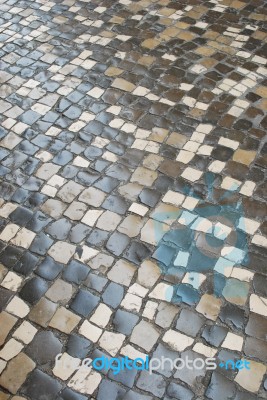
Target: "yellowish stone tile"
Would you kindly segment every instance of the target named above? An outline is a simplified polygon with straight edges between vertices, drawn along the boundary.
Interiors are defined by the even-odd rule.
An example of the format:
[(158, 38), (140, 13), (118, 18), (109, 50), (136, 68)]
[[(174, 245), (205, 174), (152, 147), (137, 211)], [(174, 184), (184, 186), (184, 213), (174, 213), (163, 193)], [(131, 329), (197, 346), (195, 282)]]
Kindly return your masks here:
[(191, 32), (187, 31), (184, 31), (180, 32), (177, 36), (177, 38), (187, 41), (193, 41), (191, 40), (195, 39), (196, 35)]
[(233, 160), (242, 164), (244, 164), (248, 166), (253, 162), (256, 156), (257, 152), (255, 151), (250, 151), (241, 149), (237, 149), (234, 154), (233, 156)]
[[(204, 46), (200, 46), (202, 47), (198, 47), (195, 51), (195, 53), (200, 54), (202, 56), (208, 57), (215, 53), (215, 50), (210, 47)], [(212, 61), (215, 63), (218, 61), (214, 60)], [(201, 63), (203, 65), (204, 65), (202, 61)]]
[(81, 318), (72, 312), (63, 307), (60, 307), (56, 312), (50, 322), (49, 326), (67, 334), (71, 333), (73, 329), (77, 326), (81, 319)]
[(142, 56), (142, 57), (138, 59), (138, 64), (144, 65), (145, 66), (149, 66), (153, 64), (156, 59), (155, 57), (147, 55), (146, 55)]
[(259, 86), (255, 91), (255, 93), (264, 98), (267, 98), (267, 86)]
[(150, 38), (152, 39), (147, 39), (141, 43), (142, 47), (148, 48), (149, 49), (153, 49), (160, 45), (160, 41), (156, 39)]
[(123, 70), (119, 68), (115, 67), (110, 67), (105, 71), (105, 75), (109, 76), (110, 77), (121, 75), (123, 72)]
[(239, 371), (235, 378), (235, 382), (236, 382), (243, 388), (251, 392), (252, 392), (256, 393), (259, 389), (264, 375), (266, 371), (266, 366), (260, 363), (250, 360), (249, 359), (250, 365), (249, 364), (250, 369), (248, 369), (244, 368), (240, 370)]
[(221, 308), (222, 304), (222, 303), (221, 299), (219, 299), (213, 296), (208, 294), (204, 294), (201, 299), (196, 308), (196, 312), (197, 311), (202, 314), (207, 318), (215, 321), (217, 318)]
[(109, 22), (111, 23), (118, 24), (122, 24), (125, 20), (124, 18), (117, 16), (113, 16), (115, 17), (111, 18)]
[(0, 347), (5, 341), (5, 340), (9, 333), (16, 323), (18, 319), (14, 316), (4, 311), (3, 310), (0, 314), (0, 328), (1, 326), (0, 333)]
[(26, 379), (28, 374), (35, 368), (35, 364), (25, 353), (20, 353), (14, 358), (10, 361), (7, 367), (0, 377), (0, 385), (9, 391), (10, 393), (15, 394), (22, 385)]
[(130, 82), (129, 82), (124, 79), (120, 78), (116, 78), (112, 85), (112, 87), (123, 90), (128, 92), (132, 92), (135, 88), (135, 85)]

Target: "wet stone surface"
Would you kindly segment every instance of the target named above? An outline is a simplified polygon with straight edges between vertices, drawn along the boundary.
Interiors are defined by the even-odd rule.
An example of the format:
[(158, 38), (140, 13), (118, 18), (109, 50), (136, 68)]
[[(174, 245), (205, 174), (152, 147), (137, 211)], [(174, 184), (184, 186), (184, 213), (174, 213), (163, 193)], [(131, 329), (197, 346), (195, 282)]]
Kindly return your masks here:
[[(18, 2), (2, 0), (0, 22), (0, 123), (0, 399), (8, 400), (142, 400), (201, 399), (264, 400), (267, 395), (266, 360), (267, 302), (266, 281), (267, 215), (265, 182), (267, 162), (265, 137), (267, 124), (266, 9), (264, 0), (208, 0), (177, 2), (169, 0), (31, 1)], [(217, 370), (173, 369), (168, 364), (150, 373), (135, 369), (116, 373), (106, 369), (74, 370), (72, 363), (86, 358), (115, 357), (143, 358), (147, 355), (155, 357), (202, 359), (216, 357)], [(251, 370), (225, 369), (228, 359), (250, 361)], [(56, 365), (55, 358), (60, 352), (67, 365)]]

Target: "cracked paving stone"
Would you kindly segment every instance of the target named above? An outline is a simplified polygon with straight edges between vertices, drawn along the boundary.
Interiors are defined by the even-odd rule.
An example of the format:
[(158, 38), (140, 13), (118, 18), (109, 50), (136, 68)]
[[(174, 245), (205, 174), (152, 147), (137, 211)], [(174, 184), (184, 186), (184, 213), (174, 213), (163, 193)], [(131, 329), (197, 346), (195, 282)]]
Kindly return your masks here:
[(219, 315), (220, 320), (227, 324), (231, 326), (232, 324), (235, 328), (239, 329), (243, 329), (245, 325), (245, 311), (240, 308), (234, 305), (230, 304), (226, 304), (224, 307), (223, 306)]
[(202, 333), (202, 337), (206, 340), (206, 342), (212, 346), (216, 346), (216, 347), (220, 346), (223, 341), (224, 340), (227, 333), (227, 332), (226, 328), (219, 326), (206, 326), (203, 331)]
[(102, 205), (103, 208), (118, 214), (125, 214), (125, 213), (128, 208), (127, 202), (121, 197), (119, 196), (108, 196)]
[(143, 244), (133, 241), (128, 249), (124, 254), (124, 257), (128, 260), (138, 265), (145, 259), (149, 256), (150, 252), (149, 248)]
[(0, 344), (1, 346), (4, 342), (9, 333), (16, 323), (17, 322), (17, 318), (4, 311), (3, 310), (0, 314), (0, 320), (2, 328), (1, 327), (0, 338)]
[(29, 373), (34, 369), (36, 364), (26, 355), (23, 353), (19, 353), (16, 357), (12, 359), (8, 365), (7, 369), (3, 372), (0, 378), (0, 385), (6, 389), (13, 394), (16, 394), (18, 390), (25, 381)]
[(39, 232), (45, 227), (53, 220), (41, 212), (39, 211), (35, 213), (34, 214), (32, 218), (26, 226), (27, 228), (28, 229), (37, 233), (38, 232)]

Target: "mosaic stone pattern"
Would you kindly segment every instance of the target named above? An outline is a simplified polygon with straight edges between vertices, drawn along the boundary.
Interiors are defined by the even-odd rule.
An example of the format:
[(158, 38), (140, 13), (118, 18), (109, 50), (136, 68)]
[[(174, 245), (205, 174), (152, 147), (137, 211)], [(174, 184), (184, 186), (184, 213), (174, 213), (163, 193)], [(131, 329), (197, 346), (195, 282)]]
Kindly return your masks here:
[[(265, 0), (104, 0), (24, 0), (0, 0), (0, 67), (0, 177), (0, 400), (112, 400), (203, 399), (262, 400), (267, 398), (267, 352), (266, 339), (267, 326), (266, 253), (267, 243), (266, 200), (267, 56), (267, 16)], [(71, 364), (74, 359), (95, 358), (103, 355), (110, 357), (202, 357), (216, 357), (219, 365), (229, 359), (250, 361), (251, 370), (173, 371), (166, 367), (149, 375), (147, 371), (130, 371), (116, 375), (109, 371), (75, 371)], [(55, 358), (60, 352), (69, 364), (67, 369), (56, 368)]]

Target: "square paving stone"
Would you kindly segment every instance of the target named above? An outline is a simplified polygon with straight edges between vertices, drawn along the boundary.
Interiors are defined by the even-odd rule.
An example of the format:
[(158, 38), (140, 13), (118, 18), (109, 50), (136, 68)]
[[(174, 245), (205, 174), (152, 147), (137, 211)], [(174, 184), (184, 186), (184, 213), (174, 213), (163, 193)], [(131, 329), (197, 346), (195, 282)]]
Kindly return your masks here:
[(66, 348), (69, 355), (82, 359), (88, 357), (89, 354), (92, 349), (92, 342), (89, 340), (85, 338), (75, 334), (73, 334), (69, 336), (69, 337)]
[(219, 326), (206, 326), (203, 331), (202, 333), (202, 337), (206, 340), (206, 342), (212, 346), (219, 347), (225, 338), (225, 337), (227, 333), (227, 329), (223, 327)]
[(12, 222), (20, 226), (26, 226), (27, 224), (33, 216), (33, 212), (31, 210), (21, 207), (17, 207), (16, 210), (11, 213), (9, 217)]
[(46, 255), (46, 254), (48, 250), (52, 245), (53, 244), (53, 240), (47, 235), (46, 236), (43, 232), (39, 232), (41, 233), (37, 234), (30, 247), (30, 251), (39, 255)]
[(4, 264), (3, 265), (10, 269), (14, 267), (14, 266), (22, 256), (24, 252), (23, 250), (13, 246), (8, 246), (1, 252), (0, 257), (0, 262)]
[[(108, 376), (109, 378), (118, 382), (130, 388), (132, 388), (134, 384), (135, 379), (138, 372), (138, 371), (134, 369), (130, 370), (129, 369), (125, 369), (121, 374), (115, 374), (114, 371), (110, 370), (108, 374)], [(122, 357), (118, 357), (120, 361), (122, 361)]]
[(69, 234), (69, 238), (70, 242), (75, 243), (79, 243), (83, 241), (90, 233), (91, 232), (91, 228), (86, 225), (79, 223), (72, 228)]
[(129, 238), (125, 235), (118, 232), (114, 232), (110, 237), (107, 243), (106, 244), (106, 248), (113, 254), (117, 256), (120, 256), (130, 242)]
[(97, 398), (99, 400), (104, 400), (108, 398), (111, 400), (115, 400), (121, 398), (126, 394), (126, 390), (124, 389), (119, 385), (113, 382), (106, 380), (102, 380), (102, 381), (99, 387), (99, 390)]
[(101, 276), (99, 276), (91, 272), (86, 280), (85, 284), (88, 288), (92, 288), (92, 289), (97, 291), (98, 292), (102, 292), (108, 281), (107, 279)]
[(196, 336), (203, 325), (205, 321), (206, 320), (197, 314), (189, 310), (183, 309), (180, 314), (176, 325), (176, 329), (184, 333), (193, 337), (195, 337)]
[(79, 290), (79, 291), (72, 302), (71, 303), (70, 308), (77, 313), (85, 317), (88, 317), (96, 307), (98, 304), (100, 300), (100, 298), (85, 290)]
[(133, 343), (139, 346), (147, 351), (150, 351), (156, 342), (159, 336), (159, 333), (152, 324), (147, 322), (143, 320), (141, 320), (139, 324), (135, 326), (132, 332), (130, 340)]
[(115, 283), (111, 282), (107, 287), (102, 296), (104, 303), (114, 308), (116, 308), (121, 302), (124, 295), (124, 290), (122, 286)]
[(54, 364), (56, 355), (61, 352), (63, 345), (57, 337), (50, 331), (39, 331), (35, 336), (32, 341), (27, 347), (26, 354), (40, 366), (46, 366), (47, 363), (50, 367)]
[(85, 281), (90, 271), (89, 267), (77, 261), (73, 260), (68, 265), (64, 270), (63, 277), (65, 279), (69, 282), (72, 282), (78, 284), (78, 285)]
[(156, 397), (162, 398), (164, 394), (166, 388), (166, 384), (162, 376), (160, 375), (155, 374), (151, 374), (150, 375), (148, 371), (142, 371), (139, 378), (137, 382), (137, 387), (152, 394)]
[(105, 243), (109, 236), (109, 232), (95, 228), (94, 228), (91, 233), (86, 240), (86, 241), (89, 245), (98, 246), (96, 247), (101, 246)]
[(37, 304), (32, 308), (29, 314), (29, 319), (33, 322), (43, 327), (47, 327), (49, 323), (55, 313), (57, 308), (56, 304), (50, 301), (45, 298), (41, 298)]
[(113, 326), (115, 331), (126, 335), (130, 335), (133, 329), (136, 325), (139, 319), (140, 318), (136, 315), (132, 313), (120, 309), (118, 310), (117, 310), (114, 316), (112, 323)]
[(25, 283), (19, 294), (21, 299), (33, 305), (34, 304), (45, 294), (49, 287), (48, 283), (44, 280), (38, 277), (34, 277)]
[(57, 381), (49, 376), (38, 369), (35, 369), (29, 376), (27, 380), (24, 384), (22, 388), (22, 393), (32, 399), (41, 399), (54, 400), (62, 388), (62, 385)]
[(70, 230), (72, 226), (72, 225), (68, 219), (64, 218), (63, 218), (56, 221), (51, 224), (46, 228), (46, 232), (52, 237), (55, 239), (61, 240), (65, 240), (68, 236)]
[(38, 267), (36, 270), (36, 274), (45, 279), (49, 280), (53, 280), (59, 275), (63, 268), (63, 265), (55, 262), (52, 258), (48, 256), (44, 260)]
[(213, 372), (212, 375), (211, 379), (210, 384), (206, 392), (206, 396), (214, 400), (219, 398), (222, 396), (230, 398), (233, 397), (236, 392), (236, 387), (233, 382), (232, 382), (223, 376), (216, 372)]
[(51, 300), (57, 303), (64, 304), (65, 304), (69, 301), (72, 296), (74, 289), (71, 284), (68, 283), (61, 279), (57, 279), (53, 284), (48, 290), (45, 295)]
[(64, 333), (70, 334), (69, 333), (76, 327), (80, 321), (81, 318), (67, 309), (63, 307), (59, 307), (50, 322), (49, 326), (58, 330)]

